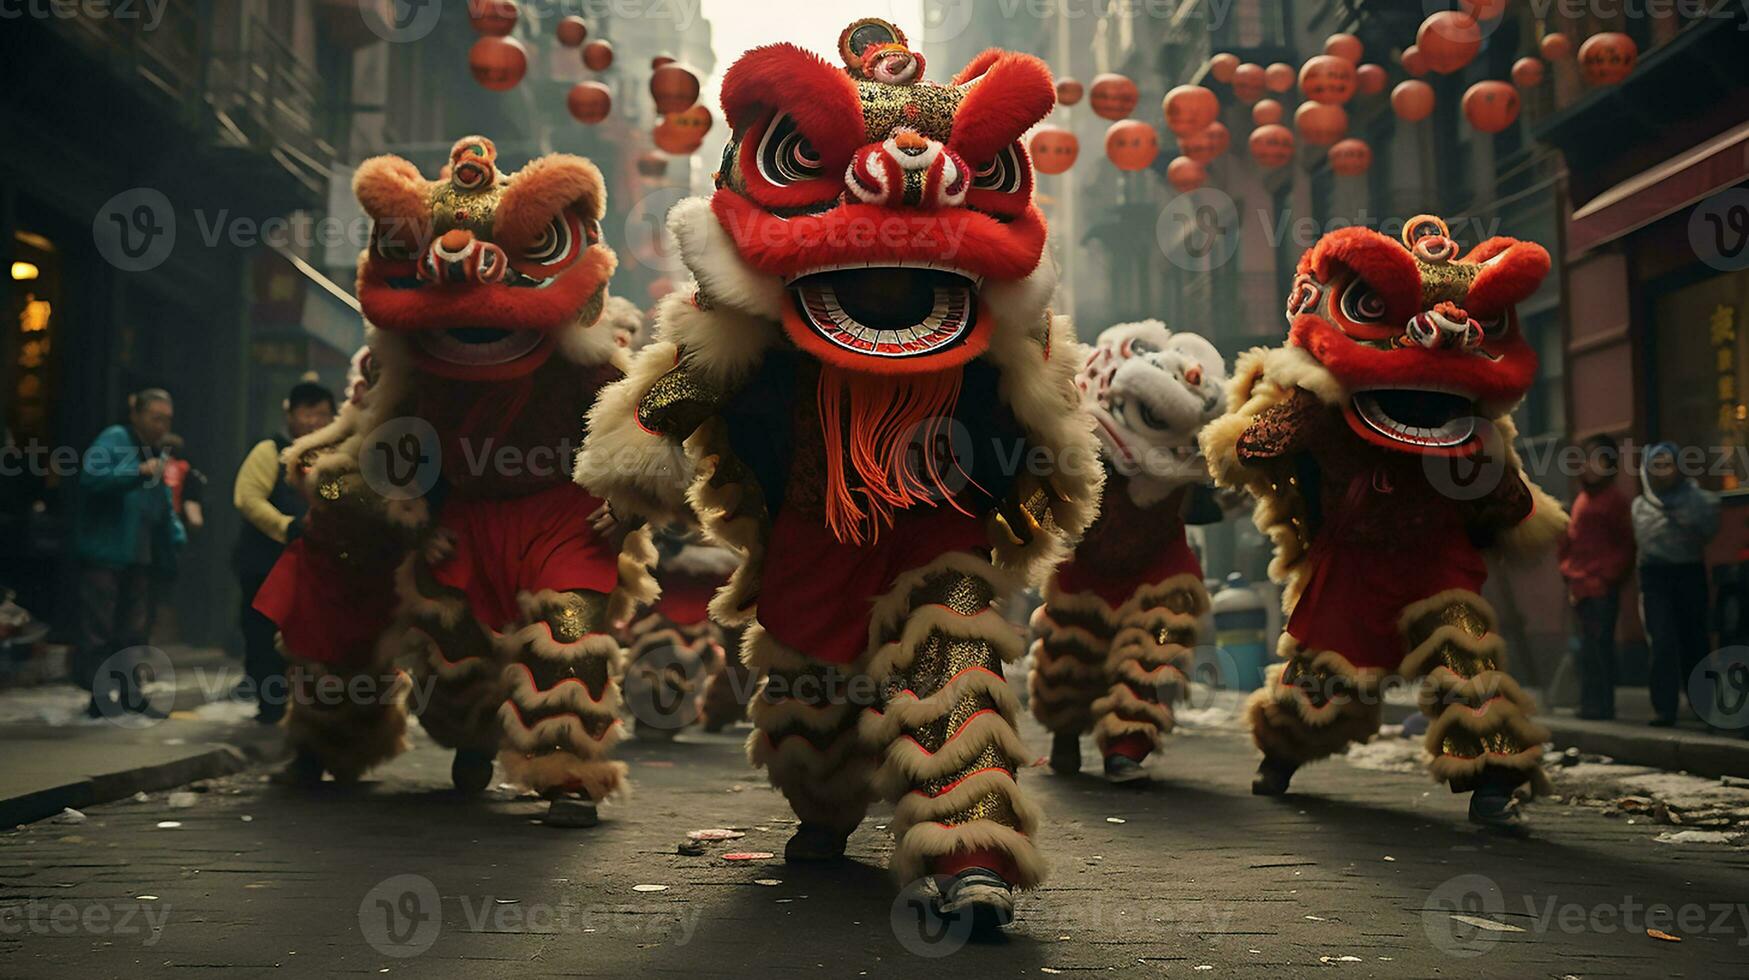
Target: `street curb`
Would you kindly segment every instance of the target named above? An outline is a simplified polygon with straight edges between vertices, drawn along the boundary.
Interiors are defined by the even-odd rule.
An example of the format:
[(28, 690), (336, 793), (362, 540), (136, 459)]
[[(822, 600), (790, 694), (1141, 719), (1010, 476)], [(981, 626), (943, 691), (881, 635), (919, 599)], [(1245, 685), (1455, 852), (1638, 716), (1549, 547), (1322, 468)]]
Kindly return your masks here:
[(126, 799), (137, 793), (161, 791), (200, 780), (233, 774), (246, 768), (252, 761), (249, 753), (234, 745), (215, 742), (207, 751), (156, 764), (80, 779), (22, 796), (0, 801), (0, 828), (8, 828), (41, 820), (59, 814), (65, 809), (80, 809)]
[[(1534, 719), (1550, 730), (1551, 740), (1557, 749), (1576, 748), (1582, 753), (1609, 756), (1617, 763), (1655, 768), (1713, 778), (1724, 776), (1749, 777), (1749, 740), (1700, 732), (1645, 728), (1642, 732), (1617, 723), (1580, 721), (1572, 718), (1543, 716)], [(1383, 720), (1397, 725), (1418, 712), (1413, 706), (1386, 704)]]

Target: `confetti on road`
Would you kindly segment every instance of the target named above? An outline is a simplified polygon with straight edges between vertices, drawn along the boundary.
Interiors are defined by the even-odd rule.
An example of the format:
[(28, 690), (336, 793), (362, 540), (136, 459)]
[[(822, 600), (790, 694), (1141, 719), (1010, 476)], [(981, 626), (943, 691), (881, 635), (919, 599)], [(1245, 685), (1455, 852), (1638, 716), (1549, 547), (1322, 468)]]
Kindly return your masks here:
[(1126, 819), (1118, 817), (1107, 817), (1105, 822), (1112, 824), (1123, 824), (1127, 823)]
[(660, 884), (638, 884), (632, 887), (635, 892), (642, 892), (646, 893), (653, 892), (660, 892), (668, 890), (669, 886)]
[(1682, 941), (1681, 937), (1656, 929), (1648, 928), (1646, 931), (1647, 936), (1654, 939), (1666, 942), (1678, 943)]
[(771, 852), (751, 851), (749, 852), (733, 852), (724, 854), (723, 859), (730, 861), (747, 861), (772, 859), (775, 855)]
[(722, 841), (742, 838), (746, 835), (742, 832), (724, 828), (707, 828), (689, 831), (688, 838), (695, 841)]
[(180, 821), (160, 821), (155, 824), (157, 829), (175, 829), (183, 827)]

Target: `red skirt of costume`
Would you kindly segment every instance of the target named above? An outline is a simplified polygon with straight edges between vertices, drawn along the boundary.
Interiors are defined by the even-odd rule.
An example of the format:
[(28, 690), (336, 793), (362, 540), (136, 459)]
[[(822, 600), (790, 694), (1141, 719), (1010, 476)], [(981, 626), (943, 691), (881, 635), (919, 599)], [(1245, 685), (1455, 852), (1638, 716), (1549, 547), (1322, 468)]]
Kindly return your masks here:
[[(437, 525), (453, 533), (453, 555), (431, 570), (438, 582), (465, 592), (473, 615), (487, 627), (498, 630), (513, 626), (521, 616), (515, 599), (522, 592), (589, 590), (608, 594), (618, 582), (618, 549), (595, 534), (588, 519), (602, 501), (568, 481), (529, 495), (509, 498), (450, 498), (444, 506)], [(301, 539), (288, 548), (257, 595), (254, 607), (279, 625), (284, 644), (300, 658), (333, 664), (368, 655), (376, 637), (391, 623), (396, 603), (391, 581), (375, 575), (367, 580)]]
[(1460, 526), (1418, 528), (1411, 548), (1381, 548), (1370, 542), (1343, 541), (1339, 535), (1321, 535), (1307, 555), (1306, 586), (1289, 619), (1287, 630), (1303, 648), (1337, 652), (1357, 668), (1395, 669), (1407, 653), (1399, 626), (1400, 615), (1408, 605), (1447, 590), (1460, 589), (1480, 594), (1487, 575), (1485, 560)]

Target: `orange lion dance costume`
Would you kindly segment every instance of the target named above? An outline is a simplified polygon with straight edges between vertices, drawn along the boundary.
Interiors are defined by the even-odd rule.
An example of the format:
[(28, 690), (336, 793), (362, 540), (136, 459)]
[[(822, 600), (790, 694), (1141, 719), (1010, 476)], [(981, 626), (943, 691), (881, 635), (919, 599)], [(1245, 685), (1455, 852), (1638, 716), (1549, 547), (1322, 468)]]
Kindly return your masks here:
[(749, 710), (756, 728), (748, 749), (801, 819), (785, 853), (790, 860), (838, 858), (876, 793), (896, 801), (894, 869), (902, 881), (938, 888), (941, 908), (1000, 922), (1011, 912), (1011, 889), (1035, 886), (1045, 870), (1034, 839), (1040, 816), (1015, 779), (1031, 758), (1015, 732), (1018, 705), (1002, 666), (1024, 655), (1022, 639), (996, 609), (999, 599), (1043, 578), (1094, 514), (1102, 476), (1092, 425), (1077, 409), (1074, 377), (1084, 358), (1067, 321), (1047, 310), (1055, 284), (1023, 136), (1055, 104), (1050, 71), (1034, 57), (990, 50), (946, 84), (923, 81), (921, 63), (894, 26), (866, 19), (841, 36), (842, 69), (787, 43), (750, 50), (726, 72), (722, 103), (733, 132), (713, 196), (677, 205), (669, 226), (695, 283), (661, 303), (656, 339), (595, 408), (577, 478), (619, 509), (661, 522), (694, 510), (710, 536), (744, 558), (711, 610), (725, 624), (751, 621), (742, 656), (764, 678)]
[(1521, 823), (1511, 792), (1532, 776), (1548, 734), (1530, 719), (1535, 706), (1505, 671), (1505, 649), (1493, 611), (1480, 594), (1486, 575), (1485, 554), (1524, 555), (1552, 545), (1566, 524), (1562, 508), (1522, 474), (1509, 415), (1533, 381), (1537, 359), (1519, 329), (1514, 307), (1537, 290), (1551, 264), (1542, 246), (1500, 237), (1483, 242), (1462, 257), (1441, 220), (1423, 215), (1407, 224), (1401, 243), (1364, 228), (1328, 234), (1303, 256), (1288, 304), (1288, 345), (1242, 356), (1229, 391), (1229, 414), (1204, 429), (1203, 446), (1218, 482), (1256, 495), (1255, 523), (1276, 543), (1272, 574), (1286, 582), (1283, 657), (1248, 708), (1255, 741), (1264, 754), (1253, 791), (1265, 795), (1283, 794), (1296, 767), (1370, 738), (1380, 724), (1380, 686), (1396, 678), (1422, 681), (1421, 707), (1431, 720), (1426, 743), (1435, 777), (1471, 794), (1470, 818), (1487, 826), (1514, 827)]
[[(492, 141), (475, 136), (457, 142), (442, 180), (428, 180), (408, 161), (384, 156), (365, 161), (354, 180), (357, 196), (374, 223), (371, 243), (360, 259), (358, 292), (370, 330), (371, 387), (332, 426), (292, 445), (284, 458), (313, 503), (307, 533), (292, 545), (257, 599), (296, 665), (288, 735), (298, 754), (288, 777), (353, 779), (402, 750), (408, 692), (428, 734), (457, 753), (452, 771), (457, 788), (476, 792), (490, 783), (495, 755), (511, 779), (552, 799), (548, 822), (572, 826), (594, 823), (594, 803), (620, 786), (625, 768), (607, 755), (622, 734), (618, 713), (619, 648), (612, 627), (653, 594), (647, 533), (638, 531), (623, 547), (590, 521), (603, 504), (568, 479), (578, 424), (603, 386), (623, 376), (624, 356), (601, 317), (616, 256), (599, 241), (605, 194), (599, 171), (585, 159), (560, 154), (537, 159), (514, 175), (499, 171)], [(321, 696), (363, 678), (376, 692), (365, 698)], [(411, 660), (411, 682), (394, 664)]]

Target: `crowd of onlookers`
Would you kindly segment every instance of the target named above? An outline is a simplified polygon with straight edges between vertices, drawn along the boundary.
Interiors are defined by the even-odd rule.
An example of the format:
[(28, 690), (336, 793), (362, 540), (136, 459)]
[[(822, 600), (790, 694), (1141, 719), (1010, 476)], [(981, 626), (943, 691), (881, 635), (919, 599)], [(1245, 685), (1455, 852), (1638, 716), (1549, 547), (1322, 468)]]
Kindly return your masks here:
[(1571, 520), (1561, 551), (1561, 569), (1575, 613), (1579, 637), (1580, 719), (1605, 720), (1614, 718), (1618, 653), (1616, 637), (1623, 593), (1637, 570), (1640, 616), (1649, 646), (1648, 685), (1653, 712), (1652, 726), (1676, 725), (1682, 695), (1694, 670), (1709, 654), (1709, 586), (1705, 552), (1721, 520), (1718, 497), (1681, 472), (1677, 446), (1663, 442), (1647, 448), (1640, 462), (1638, 493), (1630, 497), (1620, 485), (1620, 449), (1613, 440), (1596, 436), (1584, 443), (1584, 465), (1570, 510)]

